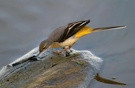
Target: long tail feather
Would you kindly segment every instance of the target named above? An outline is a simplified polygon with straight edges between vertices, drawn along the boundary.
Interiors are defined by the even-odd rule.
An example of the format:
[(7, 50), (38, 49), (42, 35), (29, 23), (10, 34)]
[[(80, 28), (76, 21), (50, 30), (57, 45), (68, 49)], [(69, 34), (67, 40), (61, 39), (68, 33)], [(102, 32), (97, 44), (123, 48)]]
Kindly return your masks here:
[(111, 30), (118, 29), (126, 28), (126, 26), (114, 26), (110, 27), (107, 27), (95, 28), (92, 30), (95, 32), (107, 30)]

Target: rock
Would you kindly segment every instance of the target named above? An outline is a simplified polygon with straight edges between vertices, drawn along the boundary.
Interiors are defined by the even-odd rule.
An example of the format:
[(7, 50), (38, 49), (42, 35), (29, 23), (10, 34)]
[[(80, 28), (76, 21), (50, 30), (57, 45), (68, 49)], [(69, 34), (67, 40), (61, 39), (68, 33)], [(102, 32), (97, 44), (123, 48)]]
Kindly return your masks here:
[[(36, 48), (34, 49), (22, 57), (18, 59), (12, 63), (2, 68), (2, 69), (0, 72), (0, 88), (87, 88), (88, 84), (92, 83), (91, 82), (99, 71), (102, 65), (103, 61), (101, 58), (97, 57), (94, 55), (89, 51), (84, 50), (80, 51), (73, 50), (70, 56), (66, 57), (63, 55), (56, 55), (51, 52), (56, 49), (51, 49), (46, 51), (37, 57), (37, 58), (41, 60), (34, 61), (36, 60), (29, 60), (32, 56), (37, 55), (38, 49), (39, 48)], [(16, 64), (14, 67), (13, 64)]]

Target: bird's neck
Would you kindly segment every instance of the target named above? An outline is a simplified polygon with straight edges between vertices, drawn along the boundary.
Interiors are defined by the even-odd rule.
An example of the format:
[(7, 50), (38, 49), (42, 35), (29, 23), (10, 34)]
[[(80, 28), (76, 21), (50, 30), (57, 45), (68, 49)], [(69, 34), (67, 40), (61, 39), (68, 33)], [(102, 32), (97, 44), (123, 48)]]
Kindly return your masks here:
[(92, 31), (93, 29), (87, 26), (84, 26), (84, 27), (79, 30), (81, 31), (78, 31), (75, 35), (76, 38), (79, 38), (91, 33), (92, 33)]

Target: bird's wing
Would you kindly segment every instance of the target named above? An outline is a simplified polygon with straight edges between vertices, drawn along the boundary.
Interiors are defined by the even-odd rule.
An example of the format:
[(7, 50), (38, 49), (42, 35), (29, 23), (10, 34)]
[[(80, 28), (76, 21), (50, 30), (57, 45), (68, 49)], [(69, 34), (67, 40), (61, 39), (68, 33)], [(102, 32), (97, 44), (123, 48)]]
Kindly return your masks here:
[(70, 27), (69, 25), (65, 25), (67, 26), (60, 27), (55, 30), (49, 35), (48, 39), (53, 42), (62, 42), (66, 40), (67, 39), (72, 36), (80, 30), (80, 27), (79, 29), (75, 28), (77, 27), (75, 26), (71, 28)]
[(84, 26), (80, 27), (79, 28), (80, 24), (77, 23), (77, 22), (73, 24), (68, 24), (68, 27), (64, 29), (63, 35), (61, 37), (59, 42), (62, 42), (75, 34)]
[(62, 42), (70, 37), (74, 35), (83, 27), (90, 22), (90, 20), (86, 20), (84, 21), (80, 21), (69, 23), (67, 27), (64, 29), (63, 28), (64, 32), (63, 30), (63, 35), (61, 35), (59, 42)]
[(69, 23), (69, 24), (58, 28), (51, 33), (49, 37), (49, 41), (51, 38), (51, 41), (56, 42), (63, 42), (64, 41), (75, 34), (83, 27), (91, 21), (89, 20), (85, 20), (87, 21), (81, 21)]

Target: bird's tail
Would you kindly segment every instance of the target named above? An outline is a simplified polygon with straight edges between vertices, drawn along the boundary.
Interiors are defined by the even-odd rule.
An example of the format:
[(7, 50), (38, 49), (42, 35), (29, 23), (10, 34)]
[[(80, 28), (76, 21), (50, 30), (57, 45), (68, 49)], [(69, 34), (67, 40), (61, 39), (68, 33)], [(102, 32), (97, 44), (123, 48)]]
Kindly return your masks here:
[(109, 30), (119, 29), (126, 28), (126, 26), (113, 26), (111, 27), (104, 27), (98, 28), (94, 28), (93, 31), (94, 32), (102, 31)]

